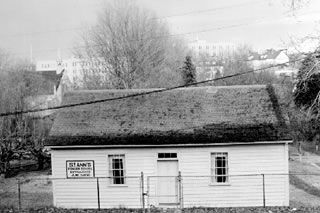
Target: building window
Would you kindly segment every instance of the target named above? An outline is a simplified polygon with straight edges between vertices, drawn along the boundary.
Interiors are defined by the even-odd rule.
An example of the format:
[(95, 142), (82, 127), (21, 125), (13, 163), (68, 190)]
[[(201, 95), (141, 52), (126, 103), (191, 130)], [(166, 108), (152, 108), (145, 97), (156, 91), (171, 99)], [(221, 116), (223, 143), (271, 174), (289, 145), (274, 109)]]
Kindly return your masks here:
[(172, 160), (172, 158), (176, 159), (177, 157), (177, 153), (158, 153), (158, 158), (161, 159), (166, 159), (171, 158)]
[(114, 184), (125, 184), (125, 155), (110, 155), (108, 156), (109, 160), (109, 175), (111, 178), (111, 183)]
[(218, 152), (216, 153), (212, 153), (211, 156), (211, 177), (212, 175), (211, 182), (214, 183), (227, 183), (228, 181), (228, 153), (223, 152)]

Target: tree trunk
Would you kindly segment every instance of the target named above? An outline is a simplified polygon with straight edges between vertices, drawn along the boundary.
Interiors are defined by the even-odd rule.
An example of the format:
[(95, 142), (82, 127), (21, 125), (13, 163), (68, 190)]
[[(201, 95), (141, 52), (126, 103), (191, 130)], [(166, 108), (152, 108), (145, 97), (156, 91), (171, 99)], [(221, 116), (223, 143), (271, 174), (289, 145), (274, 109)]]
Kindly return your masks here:
[(10, 169), (10, 161), (7, 162), (5, 162), (4, 169), (5, 178), (6, 177), (10, 176), (9, 175)]
[(41, 150), (39, 150), (37, 158), (38, 164), (38, 170), (43, 170), (44, 166), (44, 158)]
[(297, 146), (298, 150), (298, 153), (301, 154), (302, 154), (302, 146), (300, 140), (297, 144), (298, 148)]
[(1, 156), (0, 163), (0, 174), (4, 175), (6, 178), (9, 174), (10, 168), (10, 162), (12, 158), (13, 154), (14, 153), (10, 150), (4, 149), (3, 151), (3, 155)]
[(0, 160), (0, 176), (3, 176), (4, 174), (4, 162), (1, 162)]

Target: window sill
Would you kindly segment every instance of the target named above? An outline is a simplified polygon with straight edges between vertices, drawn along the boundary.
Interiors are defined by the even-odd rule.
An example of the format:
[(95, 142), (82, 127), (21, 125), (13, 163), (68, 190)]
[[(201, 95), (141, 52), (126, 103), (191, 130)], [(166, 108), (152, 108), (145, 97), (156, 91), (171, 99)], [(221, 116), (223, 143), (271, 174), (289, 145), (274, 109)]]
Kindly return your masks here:
[(210, 183), (209, 186), (229, 186), (232, 184), (230, 183)]
[(112, 184), (108, 185), (108, 187), (128, 187), (128, 185), (126, 184)]

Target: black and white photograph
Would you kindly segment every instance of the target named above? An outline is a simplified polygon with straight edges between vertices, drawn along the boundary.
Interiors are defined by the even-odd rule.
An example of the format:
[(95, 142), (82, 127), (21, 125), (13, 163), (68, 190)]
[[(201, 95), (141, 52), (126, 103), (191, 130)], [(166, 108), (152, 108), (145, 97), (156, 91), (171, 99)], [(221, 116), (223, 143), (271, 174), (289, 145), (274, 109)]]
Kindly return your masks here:
[(0, 0), (0, 213), (244, 213), (316, 213), (320, 211), (320, 0), (20, 0)]

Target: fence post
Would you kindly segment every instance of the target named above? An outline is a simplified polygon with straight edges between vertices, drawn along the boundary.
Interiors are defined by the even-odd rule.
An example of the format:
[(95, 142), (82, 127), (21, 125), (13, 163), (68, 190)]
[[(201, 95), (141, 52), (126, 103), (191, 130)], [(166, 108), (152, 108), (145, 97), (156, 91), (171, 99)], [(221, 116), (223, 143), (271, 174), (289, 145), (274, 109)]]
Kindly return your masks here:
[(147, 198), (147, 202), (148, 212), (150, 212), (150, 177), (147, 176), (147, 193), (146, 191)]
[(141, 173), (141, 183), (142, 197), (142, 203), (143, 213), (145, 213), (145, 199), (144, 184), (144, 176), (142, 171)]
[(182, 182), (181, 171), (179, 171), (178, 176), (178, 184), (179, 188), (178, 186), (179, 192), (178, 190), (179, 196), (179, 200), (180, 208), (183, 208), (183, 199), (182, 195), (183, 197), (182, 192)]
[(262, 174), (262, 178), (263, 188), (263, 207), (265, 208), (266, 207), (265, 192), (265, 176), (266, 175)]
[(98, 206), (98, 210), (100, 210), (100, 195), (99, 182), (99, 177), (96, 178), (97, 182), (97, 196)]
[(21, 209), (21, 183), (19, 178), (18, 180), (18, 198), (19, 212)]

